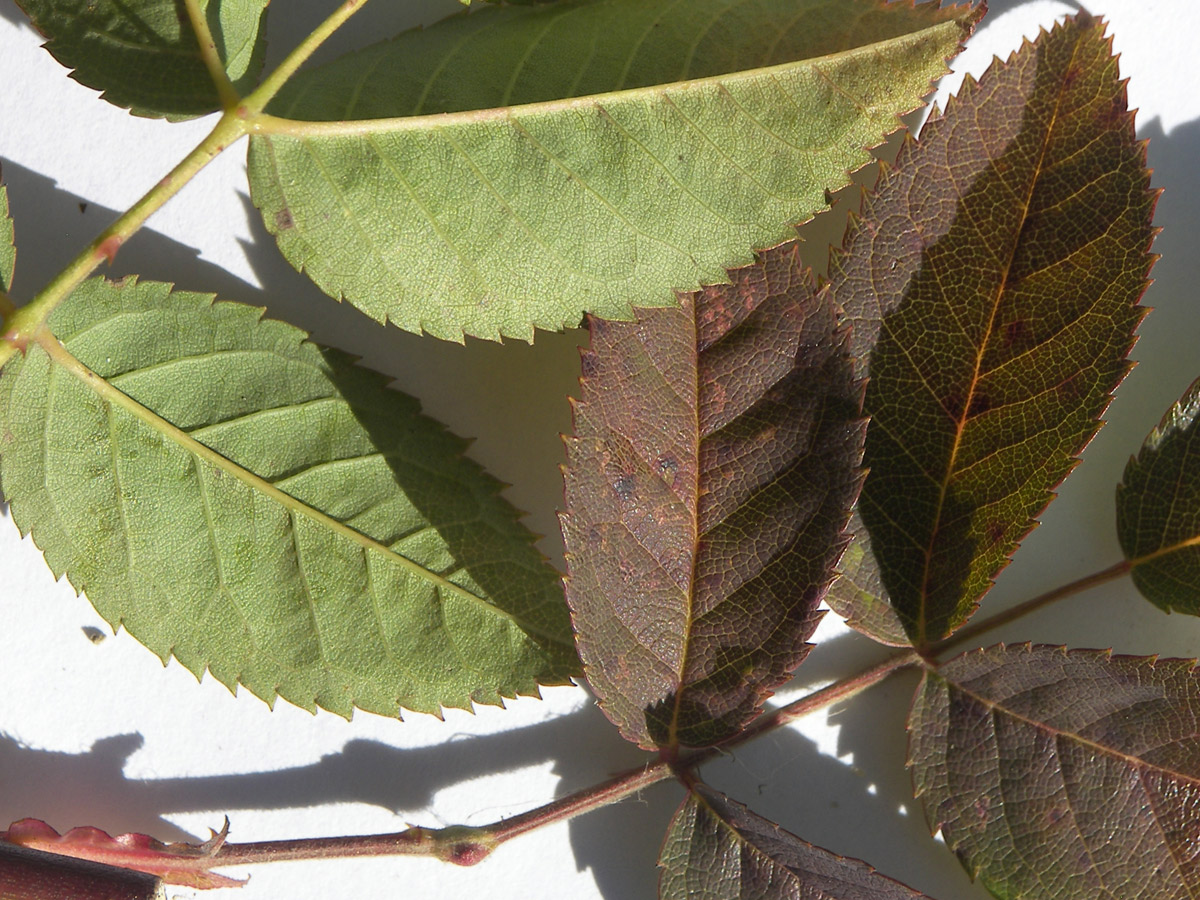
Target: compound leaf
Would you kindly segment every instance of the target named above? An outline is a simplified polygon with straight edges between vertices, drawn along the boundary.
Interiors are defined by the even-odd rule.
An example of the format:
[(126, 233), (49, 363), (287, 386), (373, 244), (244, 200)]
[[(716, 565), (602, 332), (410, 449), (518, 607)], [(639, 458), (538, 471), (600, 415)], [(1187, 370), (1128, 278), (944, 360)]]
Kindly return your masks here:
[[(16, 0), (47, 40), (46, 47), (82, 84), (103, 92), (104, 100), (131, 110), (134, 114), (175, 119), (206, 114), (221, 109), (221, 99), (201, 55), (199, 41), (180, 0)], [(241, 94), (249, 93), (259, 76), (265, 51), (265, 19), (268, 0), (199, 0), (228, 77)]]
[[(859, 506), (888, 599), (911, 642), (921, 647), (947, 636), (966, 621), (1096, 430), (1113, 389), (1129, 368), (1125, 358), (1143, 313), (1137, 304), (1147, 282), (1154, 196), (1111, 47), (1100, 21), (1082, 13), (988, 70), (978, 83), (971, 82), (904, 150), (857, 222), (833, 275), (834, 295), (853, 324), (852, 354), (871, 375), (864, 408), (872, 419), (864, 461), (870, 471)], [(833, 598), (844, 614), (865, 622), (853, 591)]]
[(462, 455), (465, 443), (419, 412), (419, 405), (343, 354), (307, 343), (303, 332), (285, 323), (260, 319), (262, 310), (129, 280), (118, 286), (96, 278), (78, 289), (49, 320), (56, 335), (9, 362), (0, 378), (0, 450), (4, 491), (21, 532), (30, 532), (56, 575), (66, 574), (112, 626), (121, 625), (164, 660), (173, 655), (199, 677), (206, 669), (230, 688), (239, 683), (269, 702), (278, 695), (304, 708), (322, 707), (349, 717), (353, 707), (394, 716), (400, 707), (429, 713), (536, 692), (538, 683), (562, 683), (577, 665), (558, 576), (539, 554), (492, 479)]
[(1145, 597), (1163, 609), (1200, 615), (1200, 428), (1196, 427), (1200, 406), (1200, 379), (1194, 382), (1148, 436), (1138, 456), (1129, 461), (1117, 493), (1117, 527), (1120, 544), (1130, 564), (1134, 584)]
[(904, 112), (915, 107), (973, 26), (979, 11), (873, 0), (565, 0), (559, 3), (491, 7), (463, 13), (298, 76), (267, 110), (292, 120), (289, 133), (260, 134), (251, 141), (249, 168), (252, 196), (285, 256), (333, 297), (346, 300), (376, 319), (444, 338), (513, 336), (532, 341), (534, 330), (575, 326), (584, 312), (628, 320), (634, 298), (642, 306), (672, 306), (674, 291), (724, 279), (724, 267), (751, 262), (750, 248), (772, 246), (792, 236), (791, 227), (825, 206), (826, 189), (843, 186)]
[(800, 264), (796, 241), (762, 253), (759, 263), (729, 272), (732, 282), (680, 296), (680, 308), (643, 310), (633, 324), (591, 320), (592, 349), (583, 356), (582, 398), (575, 410), (575, 436), (568, 440), (563, 527), (568, 563), (567, 595), (587, 676), (607, 715), (628, 739), (648, 747), (712, 744), (735, 733), (760, 710), (763, 699), (804, 659), (823, 595), (845, 542), (842, 528), (859, 487), (863, 423), (859, 417), (861, 385), (854, 379), (832, 303)]
[(659, 900), (689, 900), (700, 897), (712, 900), (918, 900), (924, 895), (878, 873), (861, 861), (845, 858), (803, 841), (745, 807), (704, 785), (695, 785), (673, 819), (660, 856)]
[(1067, 651), (1056, 646), (999, 646), (966, 654), (924, 675), (910, 719), (910, 756), (915, 793), (923, 802), (931, 828), (941, 828), (947, 844), (996, 897), (1042, 900), (1185, 900), (1200, 891), (1195, 849), (1200, 843), (1200, 822), (1194, 813), (1200, 797), (1200, 678), (1192, 660), (1113, 656), (1104, 651)]

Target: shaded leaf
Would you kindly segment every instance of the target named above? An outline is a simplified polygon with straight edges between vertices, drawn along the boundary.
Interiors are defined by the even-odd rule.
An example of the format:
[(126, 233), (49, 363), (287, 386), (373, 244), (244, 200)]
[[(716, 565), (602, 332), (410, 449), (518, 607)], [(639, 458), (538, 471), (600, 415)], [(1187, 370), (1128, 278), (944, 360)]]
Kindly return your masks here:
[(1200, 428), (1196, 427), (1200, 408), (1200, 379), (1194, 382), (1148, 436), (1138, 456), (1129, 461), (1117, 493), (1117, 531), (1123, 551), (1130, 562), (1133, 581), (1143, 595), (1161, 608), (1200, 616)]
[[(907, 143), (852, 230), (845, 255), (834, 259), (833, 294), (853, 324), (852, 354), (871, 376), (864, 408), (872, 417), (864, 462), (870, 471), (859, 505), (886, 593), (911, 641), (919, 647), (945, 637), (967, 620), (1095, 431), (1113, 389), (1128, 369), (1125, 359), (1143, 311), (1136, 304), (1147, 283), (1155, 194), (1148, 186), (1144, 143), (1137, 141), (1117, 65), (1100, 21), (1082, 13), (991, 68), (926, 125), (919, 141)], [(851, 597), (842, 604), (852, 617), (866, 620)]]
[(843, 186), (904, 112), (917, 106), (979, 16), (976, 12), (878, 0), (691, 0), (565, 0), (559, 3), (485, 8), (456, 16), (299, 76), (268, 108), (276, 115), (328, 123), (252, 139), (249, 163), (252, 196), (285, 256), (333, 297), (344, 299), (378, 320), (457, 341), (463, 336), (533, 338), (533, 330), (577, 325), (583, 311), (627, 320), (634, 301), (643, 306), (672, 306), (674, 290), (724, 279), (723, 267), (752, 261), (750, 248), (774, 245), (794, 235), (791, 227), (825, 206), (825, 189)]
[(962, 656), (924, 675), (910, 719), (910, 761), (915, 789), (933, 828), (938, 828), (969, 871), (998, 897), (1037, 900), (1184, 900), (1200, 891), (1195, 847), (1200, 846), (1200, 822), (1194, 813), (1200, 796), (1200, 680), (1193, 660), (1114, 656), (1104, 651), (1068, 651), (1054, 646), (998, 646)]
[(16, 253), (14, 227), (10, 214), (6, 186), (0, 182), (0, 291), (8, 292), (11, 288), (15, 268)]
[(705, 786), (699, 784), (692, 789), (670, 825), (659, 860), (661, 871), (659, 893), (660, 900), (786, 900), (917, 900), (926, 896), (882, 875), (861, 861), (845, 858), (803, 841), (742, 805)]
[(820, 603), (844, 544), (843, 527), (859, 486), (863, 423), (859, 417), (861, 385), (854, 380), (831, 302), (800, 264), (796, 241), (764, 252), (759, 263), (729, 272), (732, 282), (680, 296), (680, 309), (643, 310), (634, 324), (591, 319), (592, 349), (583, 356), (582, 398), (575, 410), (575, 437), (568, 440), (563, 526), (568, 566), (567, 594), (588, 679), (606, 713), (627, 739), (648, 746), (708, 745), (734, 734), (761, 709), (762, 701), (803, 661)]
[(159, 879), (144, 873), (19, 846), (0, 840), (0, 895), (7, 900), (57, 900), (66, 896), (73, 900), (166, 900), (166, 894)]
[(26, 818), (13, 823), (6, 832), (0, 832), (0, 840), (16, 845), (147, 873), (162, 879), (164, 883), (207, 889), (242, 886), (244, 881), (210, 872), (209, 867), (216, 864), (212, 857), (223, 844), (228, 832), (228, 819), (221, 832), (202, 844), (164, 843), (144, 834), (124, 834), (114, 837), (97, 828), (88, 826), (74, 828), (61, 835), (46, 823), (36, 819)]
[(825, 601), (832, 610), (845, 618), (847, 624), (883, 644), (900, 647), (910, 645), (910, 638), (896, 610), (889, 601), (887, 592), (882, 583), (878, 564), (873, 551), (870, 534), (866, 529), (856, 504), (847, 527), (851, 540), (839, 563), (837, 576), (826, 595)]
[(384, 378), (355, 366), (346, 355), (307, 343), (298, 328), (261, 318), (261, 309), (176, 292), (161, 284), (92, 280), (76, 291), (49, 321), (62, 346), (48, 341), (9, 363), (0, 379), (0, 448), (4, 491), (21, 532), (31, 532), (56, 575), (66, 574), (112, 626), (122, 625), (163, 659), (173, 655), (198, 676), (206, 669), (228, 687), (240, 683), (269, 702), (276, 694), (304, 708), (322, 707), (349, 717), (352, 706), (394, 716), (400, 707), (427, 712), (537, 692), (537, 683), (561, 683), (576, 666), (561, 585), (491, 478), (461, 454), (466, 444), (420, 413), (416, 400), (387, 389)]
[[(197, 38), (181, 0), (16, 0), (47, 40), (46, 47), (61, 64), (73, 70), (72, 77), (87, 86), (103, 92), (105, 99), (138, 115), (182, 118), (219, 111), (222, 103), (201, 55)], [(265, 19), (268, 0), (199, 0), (229, 78), (242, 95), (253, 89), (261, 69), (265, 48)]]

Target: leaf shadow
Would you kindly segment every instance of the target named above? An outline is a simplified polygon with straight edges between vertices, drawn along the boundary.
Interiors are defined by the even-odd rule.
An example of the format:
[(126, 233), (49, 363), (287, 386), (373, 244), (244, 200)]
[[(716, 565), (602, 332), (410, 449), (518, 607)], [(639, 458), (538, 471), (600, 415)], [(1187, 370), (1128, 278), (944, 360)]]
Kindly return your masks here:
[(645, 761), (645, 755), (624, 742), (598, 711), (590, 704), (577, 711), (519, 729), (449, 741), (420, 748), (399, 748), (375, 740), (355, 739), (313, 764), (265, 772), (141, 780), (125, 776), (126, 761), (144, 744), (139, 733), (112, 735), (95, 742), (89, 750), (79, 754), (33, 749), (0, 732), (0, 767), (4, 787), (0, 795), (0, 827), (25, 815), (44, 819), (60, 830), (84, 823), (115, 833), (138, 830), (165, 840), (194, 840), (193, 836), (169, 822), (165, 816), (187, 811), (212, 811), (216, 822), (228, 810), (236, 828), (237, 809), (283, 809), (345, 802), (370, 804), (394, 811), (423, 811), (439, 790), (468, 779), (533, 766), (553, 760), (562, 778), (562, 791), (583, 787)]

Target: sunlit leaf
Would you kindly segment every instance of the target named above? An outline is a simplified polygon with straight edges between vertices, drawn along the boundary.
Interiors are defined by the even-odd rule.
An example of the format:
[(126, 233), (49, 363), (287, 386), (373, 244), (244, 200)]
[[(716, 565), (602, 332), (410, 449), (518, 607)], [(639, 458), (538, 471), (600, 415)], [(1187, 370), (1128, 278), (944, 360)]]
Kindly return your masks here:
[(660, 900), (884, 900), (919, 900), (926, 896), (876, 872), (858, 860), (845, 858), (805, 842), (712, 789), (697, 784), (671, 822), (660, 857)]
[[(201, 55), (198, 40), (180, 0), (16, 0), (47, 40), (46, 48), (83, 84), (103, 92), (104, 99), (139, 115), (178, 118), (205, 114), (220, 109), (222, 103)], [(250, 92), (259, 74), (265, 50), (264, 26), (268, 0), (199, 0), (228, 77), (242, 94)]]
[(541, 557), (492, 479), (461, 455), (466, 444), (420, 413), (418, 404), (338, 352), (318, 348), (293, 326), (260, 318), (261, 309), (170, 291), (165, 284), (92, 281), (77, 290), (49, 321), (62, 345), (47, 340), (7, 366), (0, 378), (0, 450), (4, 490), (17, 525), (33, 536), (56, 575), (64, 573), (113, 626), (121, 625), (164, 660), (173, 655), (198, 676), (206, 669), (228, 687), (240, 683), (268, 702), (277, 695), (307, 709), (319, 706), (349, 716), (353, 707), (395, 716), (400, 708), (431, 712), (537, 692), (538, 683), (559, 683), (576, 667), (558, 575)]
[(705, 745), (728, 737), (758, 713), (765, 697), (801, 663), (819, 616), (817, 608), (845, 542), (842, 529), (859, 486), (863, 423), (859, 418), (860, 384), (854, 380), (828, 292), (817, 292), (793, 242), (763, 253), (759, 263), (729, 272), (733, 282), (682, 296), (680, 309), (643, 310), (637, 323), (591, 322), (592, 349), (585, 354), (574, 438), (569, 440), (563, 525), (568, 565), (567, 595), (589, 681), (606, 713), (629, 739), (645, 746)]
[(941, 828), (947, 844), (996, 897), (1035, 900), (1185, 900), (1200, 891), (1196, 851), (1200, 844), (1200, 678), (1192, 660), (1112, 656), (1103, 651), (1068, 651), (1054, 646), (1000, 646), (964, 655), (925, 675), (910, 720), (910, 757), (915, 790), (933, 828)]
[[(835, 258), (834, 296), (853, 323), (852, 353), (871, 377), (864, 408), (872, 416), (865, 461), (870, 471), (859, 506), (879, 566), (878, 576), (911, 642), (922, 646), (950, 634), (969, 617), (1097, 428), (1112, 391), (1129, 367), (1125, 359), (1143, 311), (1136, 304), (1147, 283), (1153, 205), (1143, 143), (1136, 140), (1123, 85), (1100, 21), (1081, 13), (972, 82), (905, 147), (852, 230), (845, 255)], [(844, 614), (865, 622), (852, 596), (841, 599)]]
[(1156, 429), (1149, 434), (1138, 456), (1129, 461), (1117, 493), (1117, 529), (1122, 548), (1130, 563), (1133, 581), (1143, 595), (1161, 608), (1200, 616), (1200, 427), (1196, 427), (1200, 406), (1200, 379), (1196, 380), (1166, 414)]
[(577, 325), (584, 310), (610, 318), (629, 318), (632, 306), (671, 306), (675, 291), (723, 279), (724, 267), (751, 262), (751, 248), (772, 246), (793, 236), (791, 227), (825, 206), (826, 189), (843, 186), (904, 112), (916, 106), (971, 28), (978, 12), (872, 0), (566, 0), (548, 5), (491, 7), (464, 13), (299, 76), (267, 110), (293, 119), (325, 122), (252, 139), (249, 164), (252, 195), (286, 257), (332, 296), (406, 329), (461, 341), (463, 335), (533, 337), (533, 329)]
[(6, 832), (0, 832), (0, 841), (12, 844), (154, 875), (166, 883), (204, 889), (239, 887), (245, 882), (209, 871), (214, 864), (213, 855), (223, 844), (228, 832), (228, 819), (220, 833), (214, 833), (210, 840), (200, 844), (164, 843), (145, 834), (126, 833), (114, 837), (95, 827), (85, 826), (73, 828), (61, 835), (44, 821), (26, 818), (13, 823)]

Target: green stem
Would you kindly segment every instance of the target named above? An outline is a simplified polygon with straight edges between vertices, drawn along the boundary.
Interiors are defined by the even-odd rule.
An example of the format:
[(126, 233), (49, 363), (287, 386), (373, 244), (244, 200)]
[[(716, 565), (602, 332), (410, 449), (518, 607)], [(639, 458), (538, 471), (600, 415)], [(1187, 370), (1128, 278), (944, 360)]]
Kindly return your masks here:
[(221, 64), (207, 22), (195, 0), (184, 0), (189, 18), (200, 40), (201, 52), (227, 108), (211, 133), (164, 178), (82, 251), (27, 305), (19, 309), (0, 303), (0, 367), (32, 341), (39, 338), (51, 313), (104, 259), (111, 263), (120, 248), (150, 217), (217, 156), (251, 130), (256, 117), (304, 61), (349, 18), (366, 4), (367, 0), (347, 0), (295, 49), (261, 86), (244, 99), (238, 98)]
[(201, 56), (216, 89), (223, 108), (227, 111), (236, 107), (241, 101), (239, 93), (229, 78), (217, 47), (203, 9), (200, 8), (199, 0), (184, 0), (184, 4), (189, 20), (196, 35)]
[(6, 320), (0, 348), (0, 367), (16, 352), (25, 348), (29, 342), (37, 339), (54, 309), (103, 261), (111, 262), (124, 242), (143, 226), (145, 221), (226, 148), (246, 133), (246, 123), (234, 113), (225, 113), (211, 133), (168, 174), (115, 222), (101, 233), (39, 292), (30, 303), (11, 314)]
[(248, 118), (261, 112), (303, 63), (336, 31), (351, 17), (365, 6), (368, 0), (343, 0), (340, 6), (301, 43), (284, 60), (258, 87), (242, 101), (242, 115)]

